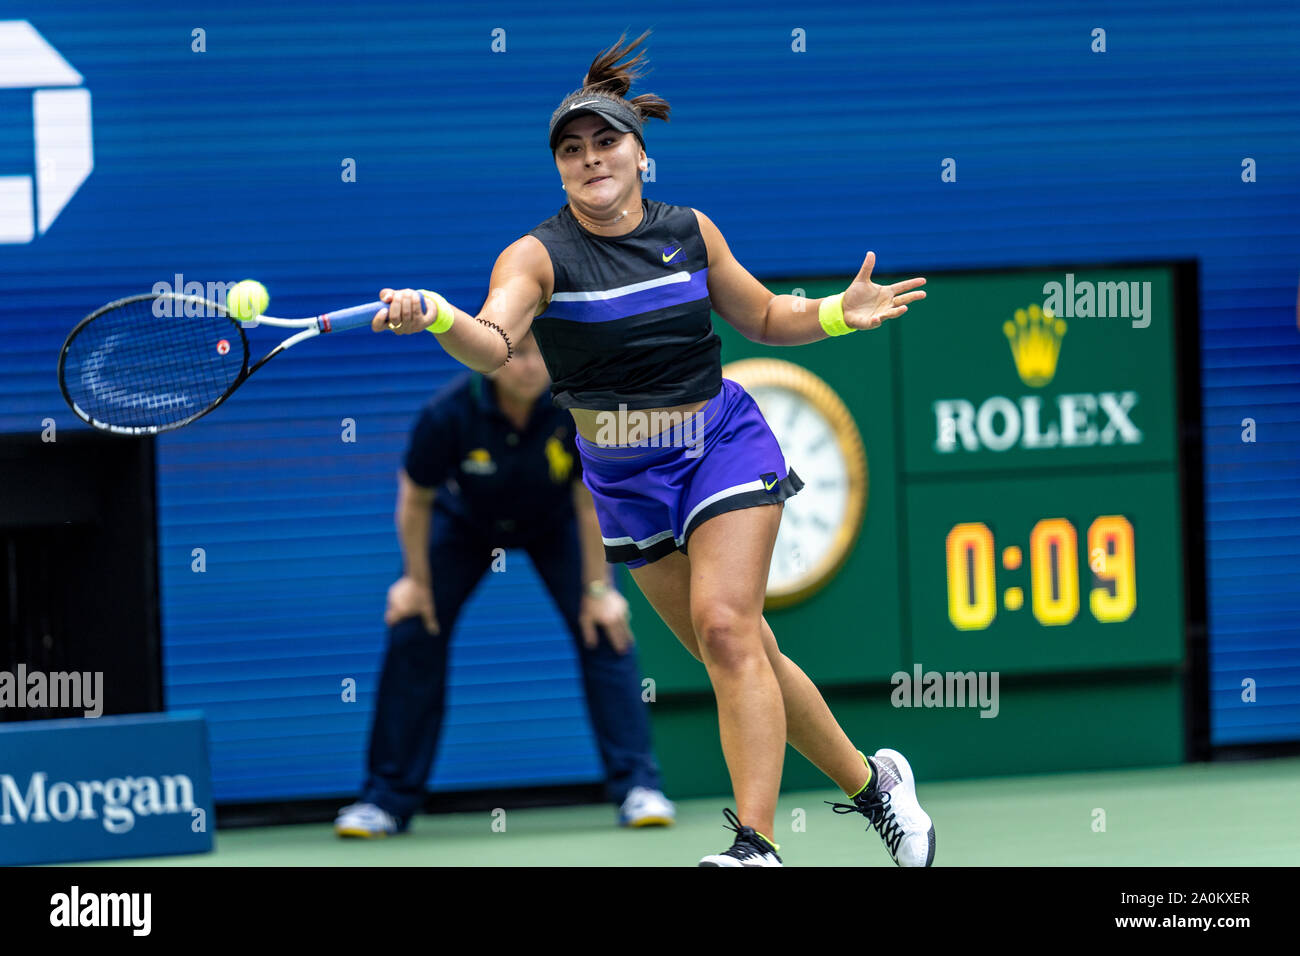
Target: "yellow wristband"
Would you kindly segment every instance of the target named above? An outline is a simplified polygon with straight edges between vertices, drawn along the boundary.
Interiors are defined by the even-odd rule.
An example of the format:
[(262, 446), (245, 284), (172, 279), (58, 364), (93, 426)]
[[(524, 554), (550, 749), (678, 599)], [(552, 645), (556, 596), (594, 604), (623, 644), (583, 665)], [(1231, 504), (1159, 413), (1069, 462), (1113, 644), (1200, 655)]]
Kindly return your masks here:
[(432, 333), (437, 334), (447, 331), (453, 325), (455, 316), (451, 306), (442, 296), (432, 291), (421, 289), (419, 293), (437, 303), (437, 320), (426, 330)]
[(819, 305), (819, 320), (822, 327), (828, 336), (837, 336), (856, 331), (845, 323), (843, 315), (842, 300), (843, 292), (832, 296), (824, 298)]

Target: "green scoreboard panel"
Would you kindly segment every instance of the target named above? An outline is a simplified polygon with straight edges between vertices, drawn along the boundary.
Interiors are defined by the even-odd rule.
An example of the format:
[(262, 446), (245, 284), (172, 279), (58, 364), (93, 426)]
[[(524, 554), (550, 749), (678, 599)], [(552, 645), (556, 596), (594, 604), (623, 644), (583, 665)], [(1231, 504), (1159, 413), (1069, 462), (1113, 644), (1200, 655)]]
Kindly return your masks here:
[(905, 547), (914, 658), (925, 663), (1024, 672), (1177, 663), (1183, 656), (1183, 576), (1172, 270), (1109, 268), (938, 277), (928, 284), (930, 296), (900, 322), (897, 358), (902, 386), (898, 415), (903, 441), (901, 472), (907, 514)]
[[(916, 663), (935, 671), (996, 670), (1011, 674), (1177, 666), (1183, 659), (1184, 592), (1173, 266), (1043, 269), (928, 275), (927, 299), (883, 329), (781, 350), (748, 342), (716, 316), (725, 363), (752, 357), (776, 358), (802, 366), (825, 380), (849, 408), (865, 446), (869, 479), (865, 518), (853, 552), (832, 580), (802, 603), (766, 612), (780, 644), (820, 684), (888, 681), (892, 672)], [(687, 657), (628, 580), (645, 671), (667, 689), (706, 690), (704, 669)], [(771, 291), (818, 297), (844, 289), (848, 279), (767, 280)]]
[(908, 487), (910, 609), (915, 660), (947, 670), (996, 670), (1006, 673), (1160, 664), (1181, 660), (1182, 620), (1180, 533), (1175, 474), (1137, 473), (1015, 478), (985, 476), (957, 481), (919, 482)]

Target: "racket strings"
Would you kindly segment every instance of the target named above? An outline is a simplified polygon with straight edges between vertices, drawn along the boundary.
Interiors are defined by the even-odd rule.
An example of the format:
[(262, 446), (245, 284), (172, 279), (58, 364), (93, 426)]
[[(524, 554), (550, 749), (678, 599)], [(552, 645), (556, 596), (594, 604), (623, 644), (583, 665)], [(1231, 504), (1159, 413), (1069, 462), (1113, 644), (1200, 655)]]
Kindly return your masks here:
[(87, 416), (111, 425), (126, 428), (162, 429), (191, 419), (221, 399), (238, 380), (246, 362), (246, 346), (241, 329), (215, 304), (158, 295), (117, 304), (90, 320), (70, 342), (64, 362), (63, 382), (72, 400)]

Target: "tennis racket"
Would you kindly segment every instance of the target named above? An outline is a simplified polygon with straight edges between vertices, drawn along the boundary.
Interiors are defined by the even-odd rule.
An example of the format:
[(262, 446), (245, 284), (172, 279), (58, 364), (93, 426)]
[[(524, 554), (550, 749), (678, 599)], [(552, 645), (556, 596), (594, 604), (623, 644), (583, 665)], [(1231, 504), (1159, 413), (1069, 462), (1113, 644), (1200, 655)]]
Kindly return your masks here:
[[(107, 304), (81, 321), (70, 333), (61, 350), (58, 365), (59, 384), (66, 402), (81, 420), (98, 429), (116, 434), (147, 435), (173, 430), (189, 424), (220, 406), (237, 388), (275, 356), (302, 341), (326, 333), (369, 327), (376, 313), (389, 305), (379, 301), (310, 318), (284, 319), (265, 316), (242, 322), (219, 304), (202, 298), (171, 293), (130, 296)], [(250, 367), (250, 352), (245, 330), (260, 325), (297, 330)]]

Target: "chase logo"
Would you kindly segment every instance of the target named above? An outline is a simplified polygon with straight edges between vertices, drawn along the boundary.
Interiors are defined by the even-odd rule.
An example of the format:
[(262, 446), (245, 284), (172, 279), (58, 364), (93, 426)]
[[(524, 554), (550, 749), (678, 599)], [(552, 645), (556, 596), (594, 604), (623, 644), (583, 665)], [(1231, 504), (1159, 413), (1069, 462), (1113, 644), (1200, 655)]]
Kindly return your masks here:
[(0, 244), (31, 243), (37, 234), (45, 233), (93, 169), (93, 154), (90, 92), (80, 88), (84, 78), (25, 20), (0, 21), (0, 89), (31, 89), (35, 162), (34, 175), (7, 175), (0, 171)]

